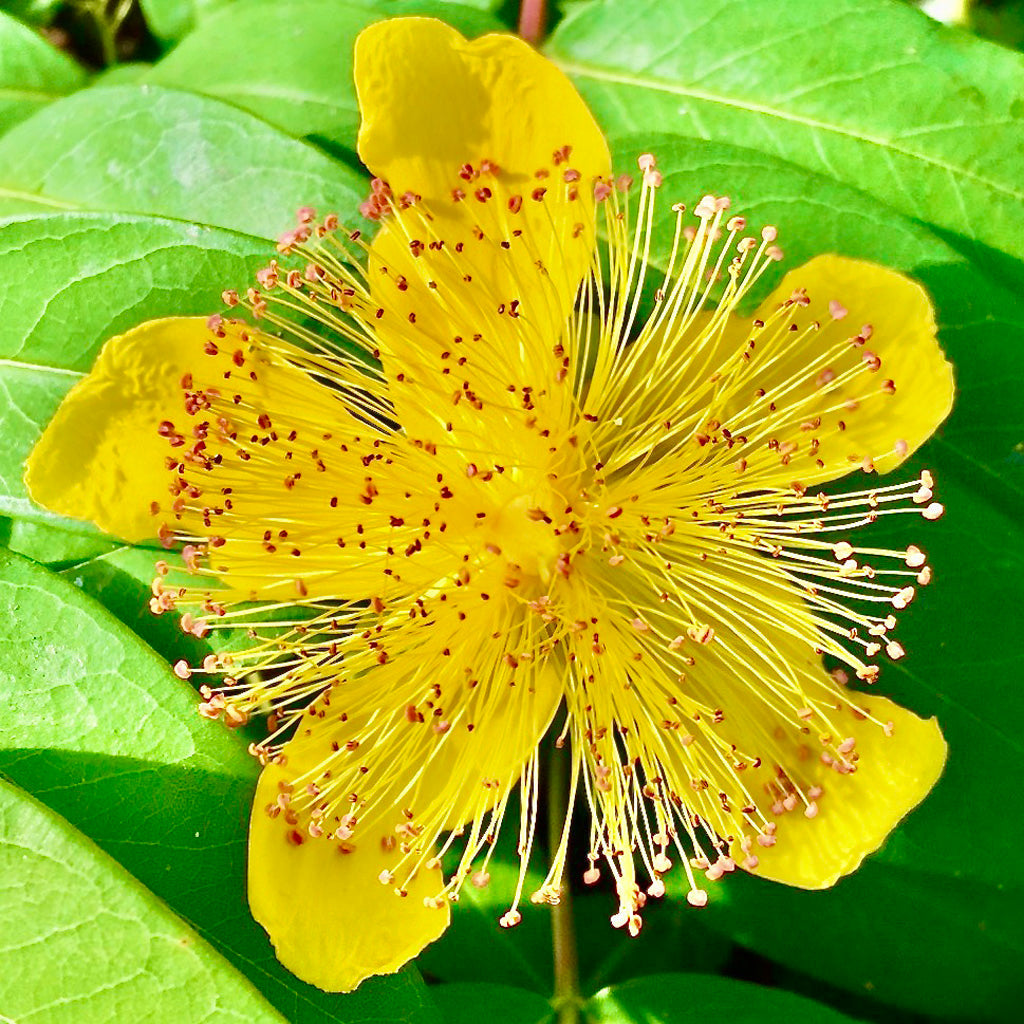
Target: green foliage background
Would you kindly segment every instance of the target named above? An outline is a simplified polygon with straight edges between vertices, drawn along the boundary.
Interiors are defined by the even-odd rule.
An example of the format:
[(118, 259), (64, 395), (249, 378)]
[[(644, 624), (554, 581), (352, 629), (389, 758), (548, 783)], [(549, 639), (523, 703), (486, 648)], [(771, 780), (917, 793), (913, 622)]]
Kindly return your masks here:
[[(201, 644), (145, 610), (154, 553), (125, 546), (32, 506), (21, 483), (21, 463), (66, 390), (88, 369), (103, 339), (149, 317), (216, 311), (223, 287), (245, 285), (299, 205), (310, 203), (353, 221), (369, 181), (355, 154), (357, 111), (351, 77), (351, 41), (366, 23), (394, 13), (438, 14), (470, 36), (510, 27), (510, 4), (341, 0), (144, 0), (123, 24), (153, 60), (90, 72), (39, 34), (37, 26), (79, 26), (59, 0), (0, 2), (0, 621), (0, 1019), (37, 1024), (132, 1022), (536, 1022), (553, 1020), (549, 911), (531, 909), (513, 933), (497, 928), (501, 882), (461, 900), (450, 932), (397, 977), (371, 980), (350, 996), (323, 995), (282, 970), (244, 904), (245, 826), (256, 772), (242, 739), (200, 721), (191, 690), (166, 667)], [(731, 877), (701, 914), (668, 899), (648, 913), (644, 933), (632, 942), (608, 926), (608, 895), (582, 892), (574, 901), (585, 1019), (596, 1022), (1004, 1021), (1018, 1018), (1024, 995), (1024, 863), (1021, 854), (1022, 665), (1024, 425), (1024, 58), (887, 0), (577, 0), (566, 4), (544, 50), (572, 76), (601, 123), (623, 168), (652, 148), (666, 174), (666, 193), (688, 203), (706, 191), (726, 192), (751, 221), (779, 225), (789, 268), (822, 251), (865, 257), (916, 275), (935, 297), (943, 346), (957, 367), (958, 401), (951, 419), (908, 469), (932, 468), (948, 513), (926, 536), (937, 579), (904, 622), (909, 658), (885, 671), (881, 688), (920, 713), (939, 715), (952, 752), (940, 786), (859, 872), (825, 893), (798, 892), (748, 877)], [(886, 529), (896, 544), (908, 541), (899, 524)]]

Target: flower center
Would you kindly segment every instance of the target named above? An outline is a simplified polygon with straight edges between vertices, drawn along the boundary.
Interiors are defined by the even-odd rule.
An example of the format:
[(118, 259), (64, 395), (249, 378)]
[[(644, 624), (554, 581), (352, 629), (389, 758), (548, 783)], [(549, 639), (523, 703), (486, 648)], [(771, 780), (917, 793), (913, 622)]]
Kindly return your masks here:
[(505, 571), (504, 584), (511, 588), (521, 588), (525, 591), (534, 591), (547, 588), (563, 563), (567, 545), (550, 512), (536, 503), (532, 495), (524, 494), (503, 507), (492, 521), (484, 547), (485, 554), (493, 556), (500, 562)]

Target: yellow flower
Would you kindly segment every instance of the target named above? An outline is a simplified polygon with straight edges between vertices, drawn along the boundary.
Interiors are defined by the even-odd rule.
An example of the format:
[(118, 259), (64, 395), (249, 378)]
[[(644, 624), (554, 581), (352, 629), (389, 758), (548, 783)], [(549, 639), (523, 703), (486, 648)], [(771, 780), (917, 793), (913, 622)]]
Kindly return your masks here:
[[(501, 924), (515, 924), (536, 822), (540, 738), (554, 728), (571, 764), (569, 798), (591, 809), (587, 883), (609, 871), (619, 898), (611, 923), (636, 933), (642, 907), (674, 863), (696, 907), (707, 902), (707, 884), (738, 867), (796, 886), (822, 888), (856, 867), (937, 781), (946, 751), (936, 723), (846, 687), (849, 675), (873, 684), (876, 656), (901, 657), (894, 616), (930, 576), (920, 549), (879, 550), (855, 531), (885, 514), (940, 515), (929, 477), (879, 485), (872, 474), (894, 470), (946, 417), (954, 391), (925, 292), (909, 279), (872, 264), (826, 255), (789, 274), (750, 321), (736, 307), (780, 253), (772, 227), (751, 235), (721, 197), (681, 209), (670, 269), (656, 274), (645, 266), (661, 178), (652, 156), (640, 157), (637, 182), (613, 181), (605, 140), (566, 77), (517, 38), (493, 35), (470, 43), (436, 20), (398, 19), (368, 28), (356, 45), (361, 157), (378, 178), (363, 212), (381, 222), (372, 244), (305, 210), (248, 296), (225, 295), (251, 315), (153, 321), (107, 343), (90, 375), (70, 393), (29, 460), (27, 479), (36, 501), (127, 538), (181, 542), (190, 574), (157, 576), (153, 610), (179, 612), (186, 631), (233, 626), (252, 646), (176, 670), (210, 677), (201, 711), (235, 726), (269, 711), (269, 737), (253, 748), (264, 764), (250, 833), (250, 903), (289, 969), (325, 989), (350, 989), (367, 975), (394, 970), (442, 932), (461, 884), (486, 885), (493, 838), (518, 792), (523, 873)], [(567, 825), (533, 900), (556, 902), (567, 857)], [(826, 495), (821, 486), (853, 472), (850, 491)]]

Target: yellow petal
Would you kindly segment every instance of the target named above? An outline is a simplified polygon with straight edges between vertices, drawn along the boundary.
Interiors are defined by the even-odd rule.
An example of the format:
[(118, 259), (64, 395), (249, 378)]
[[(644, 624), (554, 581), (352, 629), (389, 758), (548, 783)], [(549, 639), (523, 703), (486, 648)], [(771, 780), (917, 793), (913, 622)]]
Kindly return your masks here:
[[(439, 719), (407, 715), (402, 680), (415, 675), (415, 667), (390, 663), (334, 690), (304, 722), (284, 749), (285, 765), (268, 765), (261, 778), (252, 818), (249, 869), (250, 901), (254, 916), (269, 932), (279, 959), (296, 975), (326, 990), (349, 991), (367, 976), (395, 971), (445, 930), (449, 910), (423, 904), (441, 894), (445, 883), (439, 870), (426, 867), (440, 832), (481, 818), (513, 788), (557, 708), (561, 693), (557, 673), (546, 670), (519, 677), (511, 687), (506, 673), (471, 688), (447, 683), (453, 696), (445, 711), (454, 724), (439, 732)], [(309, 834), (309, 804), (324, 801), (334, 786), (344, 798), (321, 817), (322, 828), (329, 831), (343, 824), (342, 813), (355, 814), (351, 837), (343, 842)], [(404, 859), (400, 847), (406, 825), (417, 826), (414, 853)], [(283, 791), (290, 795), (284, 812), (272, 818), (266, 812)], [(475, 826), (467, 829), (468, 841), (482, 836)], [(380, 883), (384, 871), (392, 872), (391, 885)], [(358, 791), (359, 801), (351, 803), (346, 794)], [(395, 897), (394, 887), (405, 889), (407, 897)], [(307, 799), (311, 785), (318, 795)]]
[[(376, 325), (379, 346), (400, 421), (411, 438), (477, 448), (479, 433), (503, 428), (505, 421), (482, 425), (479, 411), (508, 409), (508, 387), (528, 385), (543, 393), (538, 366), (553, 376), (559, 369), (551, 353), (595, 250), (593, 179), (611, 173), (607, 147), (595, 121), (565, 75), (519, 38), (496, 34), (470, 42), (438, 20), (402, 17), (369, 27), (357, 40), (355, 74), (363, 119), (358, 146), (364, 162), (400, 196), (410, 191), (421, 197), (411, 209), (385, 219), (373, 245), (370, 278), (373, 297), (383, 311)], [(448, 374), (460, 356), (468, 356), (475, 396), (458, 407), (458, 382)], [(509, 460), (531, 461), (532, 452), (509, 452)]]
[[(297, 787), (304, 789), (310, 784), (337, 794), (358, 793), (359, 806), (401, 807), (410, 810), (424, 835), (433, 835), (481, 816), (513, 787), (536, 750), (563, 696), (560, 672), (545, 664), (493, 665), (478, 678), (444, 679), (444, 667), (451, 663), (435, 658), (431, 640), (425, 638), (418, 647), (392, 657), (356, 678), (344, 678), (331, 689), (318, 714), (305, 717), (289, 747), (300, 765), (320, 765), (319, 771), (302, 778), (288, 766)], [(466, 663), (485, 665), (492, 630), (482, 631), (480, 637), (449, 640), (450, 645), (467, 644)], [(407, 819), (397, 814), (393, 826)]]
[(103, 531), (135, 542), (156, 536), (159, 523), (150, 512), (151, 502), (166, 498), (169, 478), (164, 463), (169, 450), (166, 438), (158, 435), (158, 424), (181, 414), (180, 379), (202, 356), (202, 347), (209, 337), (203, 318), (170, 318), (148, 322), (106, 342), (91, 372), (71, 389), (27, 460), (25, 479), (30, 496), (40, 505), (59, 514), (92, 521)]
[(286, 747), (289, 763), (287, 769), (271, 764), (264, 769), (257, 791), (251, 823), (248, 872), (249, 900), (253, 915), (269, 933), (279, 960), (300, 979), (328, 991), (350, 991), (369, 976), (394, 972), (442, 934), (450, 918), (447, 900), (437, 907), (424, 905), (424, 897), (433, 897), (442, 887), (440, 870), (421, 870), (407, 887), (407, 896), (399, 896), (378, 877), (398, 860), (397, 850), (387, 851), (383, 840), (394, 837), (392, 813), (361, 822), (359, 839), (343, 844), (335, 840), (312, 838), (301, 823), (289, 824), (283, 813), (271, 819), (265, 809), (279, 798), (279, 782), (303, 767), (297, 760), (300, 751)]
[[(819, 765), (815, 776), (824, 789), (816, 818), (809, 819), (798, 810), (785, 815), (779, 825), (777, 845), (767, 849), (755, 848), (759, 861), (756, 875), (806, 889), (825, 889), (857, 868), (865, 857), (879, 848), (896, 825), (925, 797), (941, 776), (948, 750), (935, 718), (924, 720), (886, 698), (856, 694), (855, 699), (876, 721), (893, 724), (891, 737), (880, 728), (856, 721), (848, 710), (839, 720), (849, 723), (851, 734), (856, 736), (859, 759), (856, 772), (844, 776)], [(737, 863), (742, 864), (746, 854), (734, 849)]]
[[(659, 330), (635, 344), (609, 402), (619, 423), (623, 462), (648, 448), (670, 450), (660, 424), (666, 420), (715, 436), (715, 422), (750, 440), (729, 462), (744, 460), (745, 474), (735, 479), (754, 488), (802, 483), (806, 487), (842, 477), (870, 462), (880, 474), (894, 469), (928, 438), (950, 412), (954, 394), (953, 371), (938, 345), (932, 305), (923, 288), (908, 277), (872, 263), (825, 254), (788, 273), (754, 317), (773, 325), (762, 335), (747, 317), (731, 316), (722, 324), (707, 310), (696, 315), (685, 331), (674, 336)], [(806, 291), (809, 303), (789, 306), (781, 322), (771, 318), (799, 288)], [(715, 458), (717, 449), (712, 445), (700, 457)], [(820, 330), (804, 330), (817, 321)], [(859, 339), (868, 324), (867, 340)]]
[[(855, 337), (865, 324), (871, 326), (870, 337), (863, 345), (850, 347), (849, 361), (862, 360), (867, 351), (880, 357), (881, 367), (868, 377), (871, 395), (862, 401), (865, 388), (861, 382), (851, 385), (847, 395), (829, 396), (829, 406), (844, 398), (859, 399), (859, 408), (821, 411), (822, 425), (815, 433), (824, 439), (817, 455), (826, 463), (823, 469), (799, 451), (781, 477), (817, 483), (843, 476), (867, 456), (880, 474), (891, 471), (928, 439), (950, 412), (954, 395), (953, 370), (938, 344), (932, 303), (924, 289), (915, 281), (895, 271), (871, 263), (834, 255), (821, 255), (789, 273), (757, 312), (762, 319), (769, 315), (798, 288), (806, 289), (811, 304), (794, 313), (793, 319), (805, 324), (816, 320), (827, 326), (831, 321), (830, 304), (836, 301), (847, 311), (839, 324), (848, 337)], [(788, 354), (754, 383), (768, 391), (777, 384), (800, 375), (801, 364), (806, 365), (815, 354), (816, 335), (811, 334), (807, 345)], [(815, 393), (817, 372), (810, 372), (788, 397), (792, 403)], [(896, 392), (891, 395), (877, 393), (884, 380), (892, 380)]]
[(572, 145), (572, 164), (586, 180), (608, 173), (610, 163), (606, 145), (593, 117), (566, 76), (525, 42), (511, 35), (488, 35), (470, 42), (439, 20), (413, 17), (388, 20), (366, 28), (356, 40), (354, 73), (362, 118), (358, 144), (360, 157), (373, 173), (389, 181), (396, 193), (411, 190), (429, 199), (448, 198), (460, 165), (487, 160), (495, 162), (517, 182), (526, 185), (537, 168), (549, 167), (554, 150)]

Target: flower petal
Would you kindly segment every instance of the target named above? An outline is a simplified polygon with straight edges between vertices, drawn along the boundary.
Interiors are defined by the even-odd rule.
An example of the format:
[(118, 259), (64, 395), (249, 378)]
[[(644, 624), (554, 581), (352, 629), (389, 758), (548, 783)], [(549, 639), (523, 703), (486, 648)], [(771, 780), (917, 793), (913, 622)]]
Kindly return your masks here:
[[(689, 833), (694, 814), (731, 845), (732, 860), (762, 876), (809, 888), (828, 887), (881, 845), (890, 831), (926, 794), (941, 774), (946, 747), (935, 721), (925, 722), (887, 700), (847, 690), (840, 676), (825, 671), (820, 652), (823, 647), (838, 657), (842, 647), (817, 630), (813, 612), (793, 586), (782, 560), (725, 551), (689, 565), (681, 610), (666, 602), (642, 604), (642, 585), (618, 568), (615, 589), (631, 606), (643, 609), (643, 618), (600, 633), (605, 655), (622, 664), (647, 663), (647, 672), (631, 675), (627, 692), (587, 696), (588, 736), (613, 719), (623, 726), (628, 763), (638, 762), (653, 789), (659, 826), (671, 811)], [(623, 800), (616, 783), (614, 748), (594, 742), (591, 748), (612, 766), (611, 787), (600, 802)], [(729, 860), (711, 867), (709, 880), (734, 866)], [(577, 662), (585, 664), (586, 652), (576, 648)], [(695, 616), (698, 627), (688, 626), (685, 615)]]
[(424, 905), (424, 897), (432, 897), (443, 887), (440, 870), (421, 870), (407, 887), (408, 896), (400, 897), (378, 879), (398, 858), (397, 850), (386, 850), (385, 841), (394, 837), (392, 815), (383, 813), (361, 823), (360, 841), (343, 844), (335, 840), (315, 839), (287, 822), (284, 813), (271, 819), (264, 808), (275, 803), (287, 776), (306, 767), (297, 762), (299, 750), (286, 748), (288, 769), (270, 763), (264, 770), (257, 790), (250, 831), (248, 881), (251, 912), (270, 935), (278, 959), (302, 980), (328, 991), (350, 991), (368, 976), (394, 972), (442, 934), (451, 919), (447, 901), (436, 907)]
[[(620, 424), (615, 462), (623, 463), (651, 448), (656, 454), (680, 449), (684, 440), (712, 443), (691, 456), (705, 471), (715, 462), (752, 489), (801, 483), (804, 488), (836, 479), (862, 467), (888, 473), (913, 453), (936, 429), (951, 409), (954, 394), (953, 371), (935, 339), (936, 328), (930, 299), (918, 283), (896, 272), (872, 263), (825, 254), (788, 273), (751, 320), (733, 315), (723, 321), (705, 310), (694, 315), (682, 332), (655, 331), (631, 346), (607, 403), (611, 411), (604, 415)], [(727, 428), (729, 440), (727, 454), (719, 428)], [(667, 420), (675, 426), (671, 434), (661, 426)]]
[(465, 163), (495, 162), (526, 187), (536, 169), (550, 166), (553, 151), (571, 144), (573, 165), (588, 180), (607, 173), (610, 163), (606, 144), (593, 117), (566, 76), (521, 39), (510, 35), (488, 35), (470, 42), (453, 29), (436, 19), (411, 17), (386, 20), (364, 30), (356, 41), (354, 73), (362, 118), (358, 144), (360, 157), (373, 173), (389, 181), (397, 194), (409, 190), (433, 200), (447, 199), (457, 170)]
[[(448, 924), (448, 911), (429, 906), (446, 888), (441, 873), (431, 862), (440, 833), (470, 822), (468, 844), (487, 847), (483, 834), (497, 831), (487, 813), (504, 803), (536, 749), (562, 696), (559, 676), (546, 668), (510, 683), (506, 671), (495, 684), (482, 679), (479, 687), (453, 682), (436, 687), (435, 701), (453, 691), (444, 713), (453, 721), (416, 715), (412, 703), (389, 713), (379, 711), (382, 693), (390, 706), (404, 699), (400, 678), (416, 674), (410, 666), (387, 663), (377, 671), (333, 689), (304, 716), (296, 736), (283, 748), (284, 764), (268, 764), (261, 778), (254, 809), (250, 837), (249, 885), (253, 914), (269, 932), (280, 960), (300, 977), (324, 989), (348, 991), (369, 975), (394, 971), (440, 934)], [(310, 835), (311, 810), (323, 808), (316, 821), (329, 835)], [(340, 841), (334, 829), (350, 824), (351, 835)], [(392, 895), (396, 887), (409, 893), (402, 899)], [(464, 878), (468, 860), (457, 871)], [(346, 795), (358, 789), (354, 803)]]
[[(880, 728), (865, 728), (847, 713), (845, 717), (856, 736), (859, 759), (854, 774), (839, 774), (817, 765), (816, 778), (825, 790), (817, 816), (810, 820), (798, 810), (787, 815), (779, 828), (779, 843), (767, 849), (757, 848), (758, 864), (756, 875), (806, 889), (825, 889), (857, 868), (865, 857), (877, 850), (900, 821), (922, 801), (941, 776), (948, 749), (935, 718), (925, 720), (885, 698), (856, 694), (853, 699), (878, 722), (892, 723), (891, 737)], [(736, 862), (743, 865), (745, 854), (735, 849)]]
[[(371, 291), (382, 312), (374, 327), (399, 419), (410, 436), (422, 440), (479, 448), (480, 409), (508, 409), (508, 389), (524, 387), (543, 393), (560, 367), (551, 354), (596, 249), (594, 178), (610, 174), (609, 151), (593, 118), (566, 76), (519, 38), (497, 34), (469, 42), (438, 20), (403, 17), (371, 26), (357, 40), (355, 73), (363, 118), (359, 144), (364, 163), (388, 182), (396, 196), (415, 194), (414, 205), (388, 213), (372, 246)], [(459, 380), (448, 376), (458, 361)]]
[(44, 507), (59, 514), (92, 521), (105, 532), (136, 542), (156, 536), (159, 524), (150, 511), (150, 503), (166, 496), (169, 482), (165, 462), (168, 451), (167, 439), (157, 433), (158, 424), (181, 413), (180, 380), (202, 356), (202, 346), (209, 336), (203, 318), (169, 318), (151, 321), (107, 342), (89, 374), (71, 389), (27, 460), (25, 479), (31, 498)]
[[(781, 470), (780, 477), (818, 483), (844, 476), (868, 458), (880, 474), (894, 469), (926, 441), (951, 411), (954, 395), (953, 371), (937, 342), (933, 308), (927, 293), (916, 281), (882, 266), (835, 255), (822, 255), (789, 272), (757, 313), (764, 320), (798, 289), (805, 289), (811, 302), (792, 317), (800, 323), (816, 321), (828, 326), (838, 314), (845, 335), (854, 339), (869, 324), (866, 341), (851, 345), (848, 362), (879, 358), (879, 369), (860, 378), (822, 402), (820, 408), (808, 407), (805, 419), (821, 414), (823, 424), (813, 434), (822, 438), (821, 449), (813, 453), (826, 464), (819, 468), (805, 449), (794, 456), (791, 465)], [(805, 345), (796, 347), (759, 376), (754, 385), (769, 390), (790, 379), (800, 382), (787, 395), (788, 405), (813, 397), (821, 371), (802, 371), (817, 355), (822, 343), (811, 333)], [(859, 408), (825, 411), (845, 399), (857, 402)], [(895, 394), (880, 393), (885, 381), (894, 383)]]

